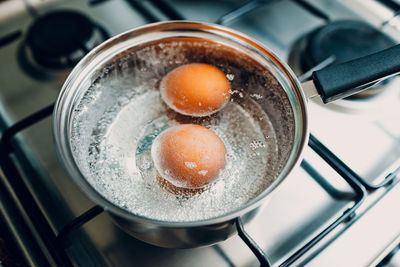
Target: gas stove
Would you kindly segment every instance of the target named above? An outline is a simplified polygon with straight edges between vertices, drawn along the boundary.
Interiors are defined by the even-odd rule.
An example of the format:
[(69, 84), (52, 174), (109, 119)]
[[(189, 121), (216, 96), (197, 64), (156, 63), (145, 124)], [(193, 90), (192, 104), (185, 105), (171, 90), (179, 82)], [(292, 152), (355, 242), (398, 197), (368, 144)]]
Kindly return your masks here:
[(10, 0), (0, 2), (0, 85), (0, 165), (0, 226), (7, 231), (8, 240), (22, 262), (32, 266), (62, 265), (93, 266), (207, 266), (256, 266), (260, 264), (257, 255), (273, 266), (306, 265), (317, 266), (400, 266), (398, 262), (400, 241), (400, 215), (397, 210), (400, 199), (400, 80), (397, 76), (385, 83), (377, 85), (367, 93), (325, 105), (317, 100), (310, 100), (309, 107), (311, 137), (303, 162), (282, 184), (261, 213), (239, 233), (249, 241), (247, 245), (238, 235), (214, 246), (182, 250), (155, 247), (136, 240), (113, 224), (110, 217), (84, 195), (65, 173), (56, 156), (51, 129), (51, 113), (55, 100), (64, 80), (73, 66), (91, 49), (109, 37), (138, 26), (157, 21), (184, 19), (213, 22), (234, 28), (259, 40), (290, 65), (303, 82), (310, 78), (310, 70), (316, 69), (386, 48), (400, 42), (400, 1), (396, 0), (284, 0), (216, 1), (150, 0), (146, 1), (122, 0), (61, 1), (57, 0)]

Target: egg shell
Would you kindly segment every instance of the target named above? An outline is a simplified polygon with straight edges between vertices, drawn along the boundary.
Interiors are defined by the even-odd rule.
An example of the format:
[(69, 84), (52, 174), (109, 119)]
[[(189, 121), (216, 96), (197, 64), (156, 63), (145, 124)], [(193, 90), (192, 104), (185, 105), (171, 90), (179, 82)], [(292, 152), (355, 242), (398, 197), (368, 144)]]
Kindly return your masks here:
[(165, 179), (177, 187), (193, 189), (203, 187), (216, 179), (218, 175), (225, 165), (225, 159), (226, 149), (224, 144), (220, 138), (212, 131), (200, 125), (188, 124), (184, 124), (169, 128), (156, 137), (152, 145), (151, 153), (155, 166), (161, 177)]
[(208, 116), (218, 111), (229, 101), (231, 88), (230, 83), (223, 72), (215, 66), (203, 63), (190, 63), (192, 64), (183, 65), (173, 70), (162, 79), (160, 86), (161, 95), (166, 104), (175, 111), (184, 115), (188, 115), (196, 117)]

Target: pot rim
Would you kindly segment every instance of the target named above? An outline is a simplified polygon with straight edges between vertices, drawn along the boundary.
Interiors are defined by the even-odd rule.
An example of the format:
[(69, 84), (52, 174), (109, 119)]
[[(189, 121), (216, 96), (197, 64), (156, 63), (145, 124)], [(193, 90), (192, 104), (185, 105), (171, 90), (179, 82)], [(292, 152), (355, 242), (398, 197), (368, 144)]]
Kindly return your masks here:
[[(258, 41), (244, 34), (230, 28), (212, 23), (192, 21), (181, 21), (177, 20), (153, 23), (129, 30), (113, 37), (99, 45), (84, 57), (74, 68), (65, 81), (56, 102), (52, 118), (53, 136), (56, 147), (56, 151), (62, 165), (72, 179), (91, 200), (113, 214), (121, 217), (139, 222), (172, 228), (195, 227), (223, 223), (234, 219), (261, 205), (267, 198), (271, 197), (271, 193), (290, 173), (293, 169), (299, 165), (303, 151), (308, 141), (308, 121), (306, 99), (300, 83), (292, 70), (273, 53)], [(195, 29), (218, 35), (250, 48), (273, 66), (280, 77), (275, 76), (287, 94), (294, 114), (295, 124), (294, 142), (288, 160), (280, 173), (273, 183), (266, 188), (262, 193), (241, 207), (219, 216), (203, 220), (187, 221), (165, 221), (152, 219), (132, 213), (114, 204), (101, 195), (85, 178), (75, 161), (69, 142), (69, 130), (71, 114), (66, 112), (71, 95), (77, 90), (74, 86), (89, 63), (96, 59), (97, 53), (102, 53), (122, 41), (136, 38), (142, 34), (156, 31), (166, 31), (177, 29), (184, 30)]]

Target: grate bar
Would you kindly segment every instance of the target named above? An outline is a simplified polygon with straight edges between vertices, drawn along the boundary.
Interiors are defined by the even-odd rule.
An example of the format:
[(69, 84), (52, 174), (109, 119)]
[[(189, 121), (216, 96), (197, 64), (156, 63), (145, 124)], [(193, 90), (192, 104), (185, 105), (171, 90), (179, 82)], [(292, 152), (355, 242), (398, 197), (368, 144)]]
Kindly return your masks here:
[(170, 20), (185, 20), (185, 17), (181, 14), (173, 7), (165, 1), (161, 0), (150, 0), (150, 2), (166, 15)]
[[(364, 200), (367, 193), (364, 187), (360, 184), (358, 180), (354, 179), (350, 174), (344, 171), (340, 171), (339, 168), (334, 168), (346, 181), (353, 189), (357, 193), (357, 198), (353, 206), (345, 211), (343, 214), (330, 225), (322, 231), (306, 244), (298, 250), (284, 262), (279, 266), (289, 266), (293, 263), (308, 251), (317, 243), (339, 225), (344, 222), (346, 222), (354, 217), (355, 212)], [(336, 166), (341, 166), (335, 160), (334, 158), (330, 158), (324, 157), (326, 151), (326, 147), (321, 143), (310, 133), (309, 145), (312, 149), (328, 163), (331, 167)]]
[(19, 132), (27, 128), (52, 114), (54, 108), (54, 104), (48, 106), (29, 116), (16, 123), (10, 127), (5, 130), (0, 141), (0, 150), (2, 153), (7, 152), (7, 153), (11, 152), (11, 139)]
[(21, 37), (22, 33), (22, 32), (18, 30), (19, 31), (13, 32), (3, 37), (0, 37), (0, 47), (2, 47), (11, 43), (15, 41), (20, 37)]
[(57, 241), (61, 244), (65, 244), (66, 239), (71, 232), (77, 229), (93, 219), (102, 213), (104, 210), (101, 206), (97, 205), (96, 205), (71, 221), (62, 228), (59, 232), (57, 236)]
[(254, 254), (260, 262), (260, 266), (264, 267), (268, 267), (271, 266), (268, 259), (266, 254), (265, 253), (244, 229), (243, 223), (240, 217), (239, 216), (236, 220), (236, 225), (237, 231), (239, 236), (250, 249)]
[(329, 16), (325, 13), (310, 3), (304, 0), (292, 0), (295, 2), (312, 14), (322, 19), (326, 22), (330, 22), (331, 20)]
[(54, 260), (58, 266), (73, 266), (64, 250), (60, 249), (56, 242), (56, 237), (52, 229), (23, 180), (15, 164), (10, 157), (12, 150), (11, 142), (13, 137), (18, 133), (52, 114), (54, 105), (50, 105), (18, 122), (5, 130), (0, 141), (0, 166), (8, 181), (14, 190), (25, 211), (28, 215), (40, 237)]
[(0, 150), (0, 166), (8, 181), (15, 192), (25, 211), (28, 215), (40, 237), (46, 246), (47, 249), (58, 266), (73, 266), (64, 250), (60, 249), (57, 244), (55, 235), (51, 227), (36, 202), (23, 180), (16, 166), (9, 156), (8, 151)]
[(149, 23), (158, 22), (159, 20), (143, 3), (142, 1), (132, 0), (126, 0), (127, 3), (135, 10), (139, 11), (140, 13)]
[(400, 12), (400, 3), (398, 1), (390, 0), (378, 0), (378, 2), (379, 2), (395, 12), (396, 13)]
[(364, 187), (368, 190), (371, 191), (375, 190), (384, 186), (390, 185), (397, 176), (389, 174), (385, 178), (381, 183), (375, 184), (370, 183), (360, 176), (349, 167), (333, 153), (312, 135), (310, 135), (310, 139), (313, 145), (317, 150), (312, 149), (326, 161), (330, 164), (332, 168), (340, 174), (345, 175), (357, 180)]
[[(357, 179), (352, 176), (352, 173), (342, 166), (342, 162), (336, 162), (337, 158), (329, 157), (328, 149), (312, 135), (310, 135), (309, 146), (333, 168), (334, 168), (352, 188), (356, 194), (355, 204), (342, 213), (335, 221), (320, 232), (283, 262), (280, 266), (285, 267), (292, 265), (292, 264), (306, 253), (334, 229), (339, 225), (354, 218), (356, 211), (364, 200), (366, 196), (367, 192), (365, 188)], [(256, 256), (262, 266), (270, 266), (270, 264), (266, 254), (248, 234), (243, 228), (243, 224), (240, 218), (237, 218), (236, 223), (238, 233), (241, 238)], [(301, 163), (307, 167), (307, 163)]]
[(227, 13), (218, 19), (215, 23), (218, 24), (224, 25), (242, 16), (267, 3), (267, 1), (265, 0), (252, 0), (237, 8)]
[(90, 6), (95, 6), (106, 2), (110, 0), (90, 0), (88, 4)]

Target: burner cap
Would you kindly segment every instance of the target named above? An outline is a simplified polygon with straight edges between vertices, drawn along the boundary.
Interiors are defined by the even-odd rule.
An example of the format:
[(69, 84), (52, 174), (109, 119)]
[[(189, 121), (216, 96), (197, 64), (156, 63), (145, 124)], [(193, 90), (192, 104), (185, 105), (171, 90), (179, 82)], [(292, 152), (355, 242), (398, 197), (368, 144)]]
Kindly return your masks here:
[(335, 64), (337, 64), (380, 51), (395, 45), (395, 42), (383, 33), (374, 28), (368, 24), (360, 21), (336, 21), (321, 27), (313, 32), (309, 35), (307, 44), (302, 56), (303, 69), (306, 71), (310, 69), (332, 55), (335, 56)]
[[(40, 65), (51, 68), (64, 69), (74, 66), (86, 53), (97, 45), (102, 41), (99, 37), (99, 30), (97, 25), (84, 15), (75, 11), (56, 11), (44, 15), (38, 18), (29, 29), (27, 34), (26, 45), (29, 48), (34, 59)], [(100, 33), (104, 35), (104, 31), (100, 29)], [(104, 39), (107, 37), (103, 35)]]

